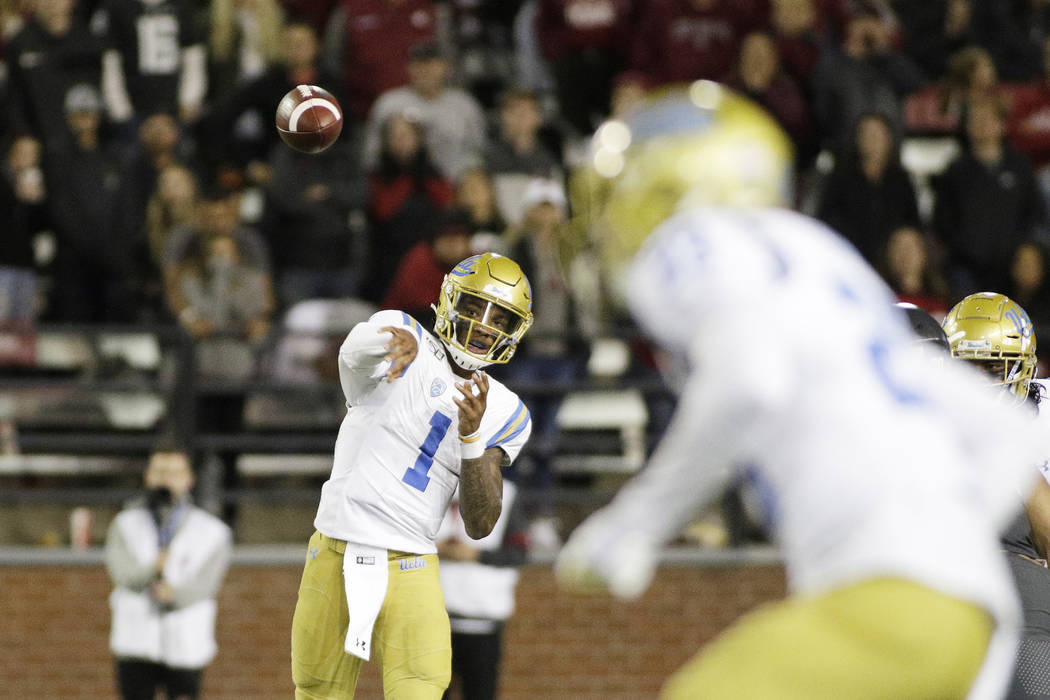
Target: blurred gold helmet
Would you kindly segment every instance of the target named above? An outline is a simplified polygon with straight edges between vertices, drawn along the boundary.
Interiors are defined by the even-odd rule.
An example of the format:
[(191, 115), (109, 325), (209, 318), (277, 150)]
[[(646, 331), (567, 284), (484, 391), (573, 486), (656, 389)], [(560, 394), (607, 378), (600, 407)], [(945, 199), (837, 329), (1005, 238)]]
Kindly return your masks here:
[(1033, 325), (1027, 313), (1014, 301), (1002, 294), (989, 292), (968, 295), (951, 309), (942, 324), (948, 339), (953, 357), (973, 362), (996, 379), (996, 384), (1009, 391), (1020, 404), (1028, 396), (1029, 382), (1033, 377), (1036, 367), (1036, 338)]
[(657, 92), (624, 118), (606, 121), (594, 134), (586, 161), (575, 173), (571, 186), (575, 234), (588, 237), (597, 244), (607, 281), (615, 281), (655, 227), (675, 212), (705, 205), (740, 207), (771, 207), (789, 203), (792, 183), (792, 145), (780, 126), (759, 106), (716, 82), (701, 81)]
[(494, 363), (505, 363), (512, 357), (521, 339), (533, 323), (531, 286), (520, 266), (512, 260), (494, 253), (485, 253), (462, 260), (446, 275), (441, 286), (434, 330), (444, 343), (453, 359), (462, 369), (475, 370)]

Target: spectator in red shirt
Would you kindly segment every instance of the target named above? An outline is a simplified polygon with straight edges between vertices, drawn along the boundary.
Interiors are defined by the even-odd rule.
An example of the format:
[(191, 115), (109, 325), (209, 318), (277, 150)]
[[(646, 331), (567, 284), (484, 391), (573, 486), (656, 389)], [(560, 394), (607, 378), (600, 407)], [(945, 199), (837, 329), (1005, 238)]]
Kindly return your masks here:
[(380, 163), (369, 175), (369, 212), (370, 216), (369, 257), (366, 283), (362, 295), (371, 302), (382, 299), (400, 259), (414, 245), (422, 240), (423, 233), (440, 212), (451, 206), (454, 198), (454, 187), (442, 176), (433, 163), (425, 145), (421, 126), (404, 115), (396, 114), (384, 123)]
[(348, 98), (343, 108), (363, 121), (376, 98), (383, 92), (409, 83), (408, 64), (410, 47), (436, 38), (436, 9), (433, 0), (342, 0), (330, 16), (324, 39), (325, 66), (337, 74), (344, 75), (343, 89)]
[(611, 81), (624, 65), (635, 3), (631, 0), (540, 0), (534, 28), (544, 57), (548, 62), (555, 80), (558, 100), (563, 115), (568, 123), (581, 134), (590, 134), (598, 122), (608, 113)]
[(632, 67), (645, 73), (656, 84), (702, 79), (721, 80), (729, 73), (743, 36), (763, 23), (766, 18), (766, 4), (754, 0), (654, 0), (647, 8), (633, 37), (631, 52)]
[(471, 234), (469, 217), (463, 211), (453, 210), (445, 214), (431, 231), (426, 240), (418, 242), (402, 258), (381, 305), (382, 309), (398, 309), (410, 314), (426, 327), (432, 327), (434, 320), (433, 306), (438, 303), (438, 293), (445, 275), (460, 261), (471, 255)]

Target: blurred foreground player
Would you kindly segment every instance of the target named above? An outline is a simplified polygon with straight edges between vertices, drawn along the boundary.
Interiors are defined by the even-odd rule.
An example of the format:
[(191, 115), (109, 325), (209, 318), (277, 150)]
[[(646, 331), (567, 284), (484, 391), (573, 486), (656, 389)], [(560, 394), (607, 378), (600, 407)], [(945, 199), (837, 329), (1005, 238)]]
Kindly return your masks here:
[(715, 83), (699, 82), (648, 101), (623, 122), (608, 122), (596, 132), (588, 170), (578, 174), (579, 207), (600, 243), (608, 283), (646, 333), (685, 368), (676, 416), (646, 468), (607, 505), (576, 529), (560, 554), (555, 570), (563, 587), (586, 590), (605, 586), (618, 596), (635, 597), (646, 589), (654, 573), (660, 546), (729, 484), (741, 480), (761, 504), (766, 524), (784, 552), (791, 598), (748, 614), (666, 681), (664, 698), (997, 698), (1006, 689), (1017, 637), (1018, 609), (996, 534), (1015, 512), (1018, 492), (1029, 488), (1036, 451), (1027, 417), (997, 402), (956, 362), (931, 366), (914, 348), (906, 319), (893, 307), (893, 294), (855, 251), (819, 222), (777, 207), (789, 193), (790, 152), (785, 137), (769, 116)]
[(501, 513), (502, 483), (501, 466), (508, 466), (528, 439), (531, 429), (529, 413), (517, 395), (481, 370), (490, 364), (508, 362), (532, 322), (532, 290), (521, 268), (509, 258), (487, 253), (462, 260), (443, 278), (433, 335), (402, 311), (381, 311), (353, 328), (339, 350), (339, 373), (348, 408), (337, 439), (332, 475), (324, 485), (299, 592), (292, 628), (292, 667), (297, 699), (353, 697), (362, 662), (375, 650), (386, 698), (441, 699), (451, 675), (450, 625), (440, 586), (435, 538), (454, 491), (459, 488), (459, 510), (468, 536), (478, 540), (490, 534)]
[[(1031, 408), (1040, 428), (1045, 432), (1049, 414), (1041, 402), (1046, 395), (1046, 382), (1035, 378), (1037, 340), (1028, 314), (1010, 298), (998, 293), (985, 292), (967, 296), (954, 307), (945, 318), (944, 327), (953, 357), (968, 362), (986, 374), (1003, 398), (1015, 404), (1025, 403)], [(1042, 477), (1025, 500), (1025, 506), (1002, 535), (1002, 547), (1008, 554), (1008, 563), (1021, 601), (1023, 624), (1011, 687), (1007, 697), (1013, 700), (1050, 697), (1050, 572), (1045, 565), (1050, 544), (1050, 486), (1047, 482), (1047, 464), (1046, 460), (1039, 462)]]

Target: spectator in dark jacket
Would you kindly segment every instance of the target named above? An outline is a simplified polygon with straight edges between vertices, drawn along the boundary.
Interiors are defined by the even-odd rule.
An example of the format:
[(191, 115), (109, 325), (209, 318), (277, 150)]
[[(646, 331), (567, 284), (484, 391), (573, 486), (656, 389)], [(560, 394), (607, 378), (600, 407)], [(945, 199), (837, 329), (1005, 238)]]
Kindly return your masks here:
[(909, 174), (901, 165), (892, 127), (883, 115), (867, 114), (857, 122), (854, 148), (837, 155), (834, 168), (827, 178), (817, 216), (853, 243), (871, 264), (878, 265), (891, 233), (902, 226), (919, 226), (916, 196)]
[(363, 226), (349, 226), (351, 211), (363, 211), (369, 193), (365, 175), (359, 171), (354, 142), (345, 138), (320, 154), (304, 154), (279, 145), (274, 151), (272, 159), (273, 177), (267, 195), (270, 211), (269, 232), (281, 303), (284, 309), (299, 301), (310, 298), (338, 298), (355, 296), (360, 288), (366, 265), (366, 232)]
[(69, 134), (63, 111), (67, 91), (74, 85), (86, 83), (97, 87), (100, 81), (102, 44), (89, 31), (74, 12), (75, 0), (39, 0), (33, 14), (5, 48), (5, 62), (9, 71), (11, 106), (11, 125), (16, 135), (31, 134), (40, 140), (46, 149), (52, 148)]
[(83, 323), (134, 321), (138, 300), (132, 296), (135, 285), (130, 280), (133, 270), (127, 245), (114, 221), (121, 181), (118, 163), (103, 147), (100, 139), (101, 103), (98, 92), (90, 83), (71, 87), (63, 107), (71, 137), (51, 146), (45, 153), (46, 180), (49, 185), (49, 209), (57, 240), (56, 274), (54, 296), (56, 315), (62, 320)]
[(802, 170), (813, 160), (817, 150), (817, 140), (808, 104), (799, 84), (792, 77), (781, 70), (776, 42), (770, 33), (758, 31), (749, 34), (742, 39), (736, 69), (725, 82), (765, 107), (787, 132), (795, 146), (797, 167)]
[(948, 253), (948, 278), (955, 298), (983, 290), (1004, 288), (1012, 254), (1019, 244), (1034, 237), (1046, 227), (1047, 215), (1030, 162), (1005, 141), (1005, 109), (1000, 102), (988, 100), (970, 104), (966, 122), (967, 149), (934, 182), (935, 195), (934, 226)]

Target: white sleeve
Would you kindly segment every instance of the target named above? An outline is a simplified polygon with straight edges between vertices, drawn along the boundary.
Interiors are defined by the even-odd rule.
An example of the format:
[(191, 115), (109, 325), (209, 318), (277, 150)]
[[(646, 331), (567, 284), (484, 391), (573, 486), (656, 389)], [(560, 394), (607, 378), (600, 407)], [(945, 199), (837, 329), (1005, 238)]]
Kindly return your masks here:
[(110, 119), (115, 122), (123, 122), (131, 118), (134, 112), (126, 86), (122, 58), (118, 51), (111, 49), (103, 53), (101, 82), (103, 98)]
[(182, 50), (182, 69), (178, 86), (178, 101), (180, 108), (199, 109), (204, 99), (207, 87), (206, 53), (203, 44), (195, 44)]
[(532, 429), (531, 414), (521, 399), (514, 394), (510, 394), (510, 399), (506, 405), (513, 406), (512, 410), (502, 413), (497, 422), (490, 423), (490, 416), (488, 408), (483, 418), (481, 428), (485, 441), (486, 449), (497, 447), (503, 450), (505, 456), (501, 466), (509, 466), (516, 458), (530, 437)]
[(366, 321), (357, 324), (350, 332), (340, 347), (338, 361), (340, 380), (347, 402), (352, 405), (372, 391), (383, 377), (383, 372), (379, 371), (387, 350), (385, 346), (392, 338), (392, 332), (379, 330), (386, 324), (377, 324), (372, 321)]

